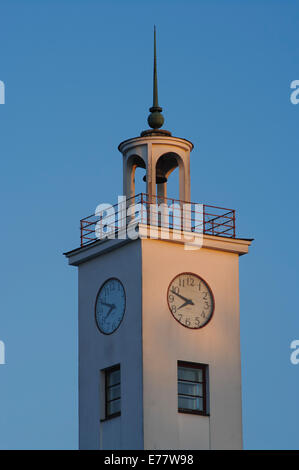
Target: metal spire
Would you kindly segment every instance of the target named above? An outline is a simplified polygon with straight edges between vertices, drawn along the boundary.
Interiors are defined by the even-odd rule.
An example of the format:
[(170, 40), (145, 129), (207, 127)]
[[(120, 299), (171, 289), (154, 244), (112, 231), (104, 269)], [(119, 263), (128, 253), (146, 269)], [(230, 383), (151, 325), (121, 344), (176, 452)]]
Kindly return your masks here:
[(151, 114), (149, 115), (148, 119), (148, 123), (151, 128), (156, 129), (161, 128), (164, 122), (164, 118), (162, 114), (161, 115), (162, 109), (158, 103), (158, 94), (157, 71), (157, 65), (156, 42), (156, 28), (154, 25), (154, 62), (153, 85), (153, 106), (149, 110)]
[(154, 26), (154, 65), (153, 84), (153, 107), (157, 108), (159, 107), (158, 102), (158, 93), (157, 74), (157, 66), (156, 47), (156, 26)]

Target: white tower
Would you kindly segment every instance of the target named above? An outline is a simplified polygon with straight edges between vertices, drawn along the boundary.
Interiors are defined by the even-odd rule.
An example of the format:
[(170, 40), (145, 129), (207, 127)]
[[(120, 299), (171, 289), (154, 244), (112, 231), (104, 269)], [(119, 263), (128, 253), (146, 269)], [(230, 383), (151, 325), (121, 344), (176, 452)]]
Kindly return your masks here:
[[(81, 449), (242, 449), (241, 375), (239, 313), (239, 256), (248, 252), (251, 240), (235, 238), (235, 211), (202, 205), (202, 248), (194, 250), (186, 250), (183, 240), (173, 236), (166, 240), (159, 236), (154, 239), (144, 238), (117, 238), (117, 227), (114, 227), (115, 238), (96, 239), (96, 229), (100, 216), (89, 217), (81, 221), (81, 247), (66, 253), (70, 265), (78, 267), (79, 277), (79, 424)], [(123, 156), (123, 192), (130, 204), (137, 201), (142, 203), (147, 213), (151, 205), (162, 201), (169, 206), (166, 189), (168, 175), (179, 167), (180, 203), (190, 202), (190, 155), (193, 145), (187, 140), (171, 136), (170, 132), (160, 129), (164, 121), (158, 104), (155, 42), (154, 77), (154, 101), (148, 121), (152, 129), (142, 132), (140, 136), (121, 143), (119, 149)], [(136, 167), (145, 168), (146, 194), (135, 196), (134, 180)], [(173, 215), (169, 217), (170, 233), (179, 232), (181, 226)], [(139, 234), (148, 234), (148, 226), (141, 221), (138, 225)], [(189, 232), (194, 233), (197, 227), (192, 226)], [(160, 218), (156, 225), (161, 229)]]

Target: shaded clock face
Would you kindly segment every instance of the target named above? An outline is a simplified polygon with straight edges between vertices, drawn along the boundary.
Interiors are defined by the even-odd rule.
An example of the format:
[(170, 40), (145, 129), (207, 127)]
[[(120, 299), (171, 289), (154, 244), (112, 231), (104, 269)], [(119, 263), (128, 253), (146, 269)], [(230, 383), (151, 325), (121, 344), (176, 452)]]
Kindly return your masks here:
[(195, 274), (191, 273), (181, 273), (172, 280), (168, 288), (167, 296), (168, 304), (170, 311), (176, 320), (182, 325), (188, 328), (195, 329), (203, 328), (211, 319), (214, 311), (214, 299), (213, 294), (209, 286), (202, 278)]
[(97, 295), (95, 307), (95, 314), (97, 326), (102, 333), (107, 334), (113, 333), (119, 326), (124, 316), (126, 305), (126, 301), (125, 290), (122, 283), (117, 278), (110, 278), (103, 283)]

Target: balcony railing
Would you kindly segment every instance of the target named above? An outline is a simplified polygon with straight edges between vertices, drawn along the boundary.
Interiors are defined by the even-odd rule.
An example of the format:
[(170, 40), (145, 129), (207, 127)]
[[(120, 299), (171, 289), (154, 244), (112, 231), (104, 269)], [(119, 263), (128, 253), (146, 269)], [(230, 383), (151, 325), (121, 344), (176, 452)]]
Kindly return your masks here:
[(158, 227), (166, 227), (172, 230), (187, 230), (208, 235), (235, 238), (236, 234), (235, 227), (235, 210), (214, 206), (188, 202), (183, 201), (171, 198), (166, 198), (158, 196), (150, 196), (144, 193), (141, 193), (131, 198), (128, 198), (123, 202), (102, 210), (94, 211), (96, 213), (80, 220), (81, 240), (81, 247), (92, 243), (112, 233), (117, 237), (117, 233), (126, 230), (128, 226), (133, 221), (148, 225), (154, 225)]

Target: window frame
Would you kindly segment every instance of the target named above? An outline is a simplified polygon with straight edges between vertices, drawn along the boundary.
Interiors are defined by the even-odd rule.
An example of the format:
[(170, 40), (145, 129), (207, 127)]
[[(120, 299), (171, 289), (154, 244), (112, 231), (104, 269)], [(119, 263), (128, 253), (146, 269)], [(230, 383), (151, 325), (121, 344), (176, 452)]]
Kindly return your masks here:
[[(197, 363), (184, 361), (178, 361), (177, 366), (177, 385), (178, 407), (178, 412), (186, 414), (193, 414), (205, 416), (210, 416), (209, 409), (209, 399), (208, 394), (209, 390), (208, 383), (208, 364)], [(179, 382), (185, 382), (179, 379), (179, 368), (182, 367), (199, 370), (203, 371), (202, 372), (202, 382), (196, 382), (202, 384), (203, 396), (202, 395), (203, 403), (203, 410), (196, 410), (185, 408), (179, 408), (179, 396), (189, 396), (184, 394), (180, 394), (178, 387)], [(201, 398), (201, 395), (190, 395), (190, 397), (194, 397)], [(195, 381), (189, 381), (194, 382)]]
[[(120, 364), (117, 364), (117, 365), (104, 369), (105, 383), (105, 420), (111, 419), (115, 417), (117, 417), (121, 415), (121, 375), (120, 376), (120, 380), (118, 383), (111, 385), (113, 386), (108, 386), (108, 374), (109, 374), (117, 370), (121, 373)], [(120, 394), (119, 398), (111, 399), (113, 400), (108, 400), (108, 389), (115, 386), (120, 385)], [(117, 400), (120, 400), (120, 411), (113, 413), (108, 414), (108, 405), (112, 402)]]

